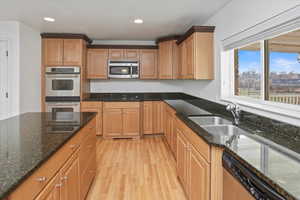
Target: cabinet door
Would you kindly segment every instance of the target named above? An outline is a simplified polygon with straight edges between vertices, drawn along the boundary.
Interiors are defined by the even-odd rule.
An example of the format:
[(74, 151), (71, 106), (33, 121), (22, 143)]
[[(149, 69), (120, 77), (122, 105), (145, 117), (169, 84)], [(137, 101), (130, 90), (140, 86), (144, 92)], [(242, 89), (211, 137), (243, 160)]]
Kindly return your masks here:
[(90, 49), (88, 50), (87, 61), (87, 78), (90, 79), (107, 79), (107, 73), (108, 53), (108, 49)]
[(153, 110), (153, 102), (149, 101), (145, 101), (144, 103), (143, 118), (143, 133), (146, 134), (153, 134), (154, 126), (153, 120), (155, 120)]
[(188, 188), (187, 192), (189, 195), (189, 199), (192, 200), (206, 199), (210, 199), (210, 164), (193, 148), (190, 144), (189, 148), (189, 152), (188, 181)]
[(74, 156), (74, 160), (72, 157), (69, 164), (69, 162), (62, 168), (61, 172), (62, 186), (62, 191), (61, 189), (62, 195), (62, 200), (71, 200), (69, 199), (76, 200), (80, 200), (80, 194), (79, 187), (80, 183), (79, 168), (79, 161), (78, 154), (76, 153), (72, 156)]
[(63, 39), (43, 39), (44, 58), (45, 66), (56, 66), (63, 65)]
[(95, 112), (97, 113), (96, 120), (96, 135), (102, 135), (102, 110), (100, 106), (100, 108), (98, 107), (83, 107), (82, 105), (81, 110), (83, 112)]
[(164, 124), (163, 125), (164, 121), (163, 117), (164, 113), (164, 109), (163, 102), (159, 101), (154, 101), (153, 104), (153, 132), (157, 134), (158, 133), (162, 133), (164, 132), (163, 128)]
[(157, 50), (149, 49), (143, 49), (145, 50), (140, 50), (140, 65), (141, 79), (157, 79), (158, 74), (157, 73)]
[(185, 76), (184, 74), (185, 79), (193, 79), (194, 77), (194, 61), (195, 55), (194, 57), (195, 52), (194, 37), (194, 35), (193, 35), (188, 38), (187, 38), (185, 42), (186, 48), (186, 57), (185, 72)]
[(131, 60), (136, 61), (134, 60), (139, 60), (139, 49), (125, 49), (125, 57), (127, 60)]
[(125, 49), (109, 49), (109, 59), (112, 60), (123, 60), (125, 57), (125, 52), (124, 54)]
[(159, 43), (158, 58), (158, 63), (159, 79), (172, 79), (173, 77), (173, 41), (167, 41)]
[(64, 39), (63, 61), (63, 65), (68, 66), (74, 66), (74, 65), (78, 66), (82, 65), (82, 57), (83, 47), (82, 42), (84, 42), (80, 39)]
[(36, 200), (58, 200), (62, 199), (60, 198), (61, 194), (61, 190), (60, 190), (62, 185), (60, 181), (60, 174), (58, 173), (46, 186), (35, 199)]
[(124, 108), (123, 111), (123, 135), (128, 136), (139, 136), (140, 134), (140, 109), (138, 108)]
[(121, 136), (123, 131), (123, 124), (122, 109), (115, 108), (113, 109), (104, 109), (103, 116), (103, 135), (106, 136)]
[(177, 161), (176, 159), (177, 167), (177, 174), (185, 190), (186, 188), (187, 190), (187, 167), (188, 163), (187, 154), (187, 145), (188, 145), (187, 141), (184, 137), (183, 134), (179, 128), (176, 129), (177, 139), (177, 157), (176, 155)]

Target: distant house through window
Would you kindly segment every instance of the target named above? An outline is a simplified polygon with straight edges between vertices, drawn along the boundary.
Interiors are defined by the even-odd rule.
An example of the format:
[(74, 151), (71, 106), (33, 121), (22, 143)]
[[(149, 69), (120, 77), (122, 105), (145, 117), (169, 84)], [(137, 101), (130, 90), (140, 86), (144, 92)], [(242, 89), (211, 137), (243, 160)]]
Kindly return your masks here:
[(241, 48), (235, 49), (235, 87), (234, 92), (236, 96), (244, 96), (269, 101), (300, 105), (300, 29), (277, 37), (252, 44)]

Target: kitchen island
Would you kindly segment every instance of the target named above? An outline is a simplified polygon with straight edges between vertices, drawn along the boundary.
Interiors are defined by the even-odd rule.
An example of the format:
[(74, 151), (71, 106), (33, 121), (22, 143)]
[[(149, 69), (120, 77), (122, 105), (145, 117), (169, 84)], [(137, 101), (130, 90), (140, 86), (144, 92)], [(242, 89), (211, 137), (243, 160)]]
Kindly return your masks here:
[(0, 121), (0, 199), (11, 199), (15, 200), (22, 199), (46, 199), (52, 196), (60, 195), (66, 198), (63, 199), (83, 199), (87, 192), (95, 174), (95, 169), (96, 165), (95, 154), (96, 139), (95, 132), (95, 113), (62, 113), (64, 120), (58, 120), (50, 113), (27, 113), (4, 120)]

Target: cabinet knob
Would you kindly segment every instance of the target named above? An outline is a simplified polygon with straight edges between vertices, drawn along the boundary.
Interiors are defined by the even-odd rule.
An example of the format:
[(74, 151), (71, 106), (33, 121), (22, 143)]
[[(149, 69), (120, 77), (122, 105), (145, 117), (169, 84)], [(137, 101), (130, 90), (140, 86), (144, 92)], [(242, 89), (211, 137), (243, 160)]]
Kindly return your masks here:
[(61, 180), (67, 180), (69, 178), (66, 176), (62, 177), (61, 176)]
[(55, 187), (58, 188), (62, 187), (63, 184), (61, 183), (57, 184), (56, 183)]
[(71, 145), (70, 146), (71, 149), (74, 149), (80, 146), (78, 145), (73, 144)]
[(38, 182), (42, 182), (46, 181), (47, 178), (45, 177), (39, 177), (36, 179)]

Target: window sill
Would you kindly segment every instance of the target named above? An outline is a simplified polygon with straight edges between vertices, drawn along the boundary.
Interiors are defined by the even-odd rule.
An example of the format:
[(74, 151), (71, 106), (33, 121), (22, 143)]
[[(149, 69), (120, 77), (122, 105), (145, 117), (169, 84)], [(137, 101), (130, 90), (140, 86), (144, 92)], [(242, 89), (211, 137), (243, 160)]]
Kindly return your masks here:
[(223, 97), (219, 100), (224, 103), (232, 102), (236, 103), (241, 106), (242, 110), (264, 116), (265, 117), (271, 118), (275, 120), (284, 121), (284, 122), (293, 124), (299, 126), (300, 118), (300, 106), (298, 105), (293, 105), (266, 101), (255, 99), (250, 98), (248, 97), (232, 96), (230, 97)]

